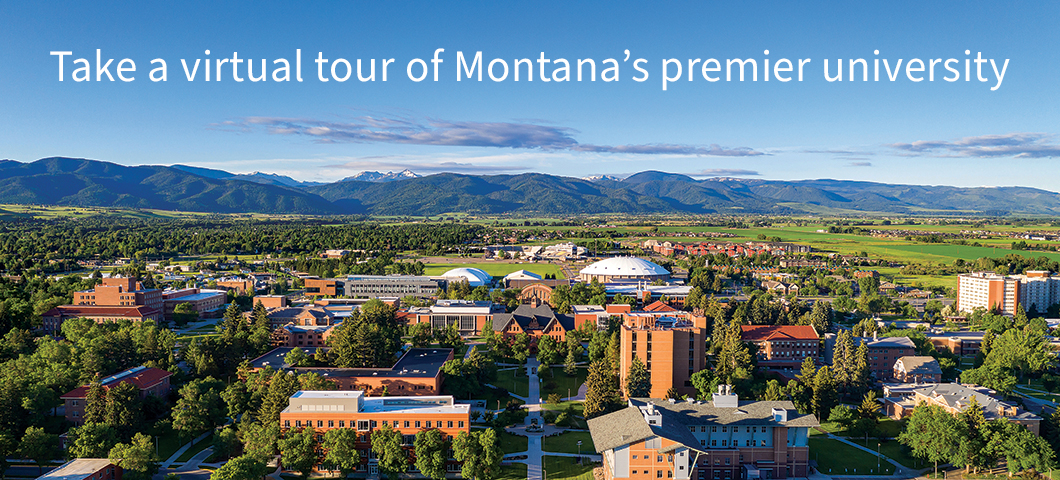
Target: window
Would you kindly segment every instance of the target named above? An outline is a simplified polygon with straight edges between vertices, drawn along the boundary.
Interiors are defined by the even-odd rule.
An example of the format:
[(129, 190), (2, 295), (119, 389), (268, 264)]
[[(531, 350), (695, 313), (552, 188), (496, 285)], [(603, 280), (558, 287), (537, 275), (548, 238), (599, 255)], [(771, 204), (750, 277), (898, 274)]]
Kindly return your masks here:
[(405, 428), (409, 428), (410, 426), (410, 421), (404, 421), (404, 426)]
[(722, 426), (722, 431), (721, 429), (722, 433), (723, 433), (727, 432), (727, 428), (726, 426)]
[(334, 421), (332, 420), (328, 420), (328, 426), (329, 428), (333, 428), (334, 426)]
[(731, 458), (727, 457), (725, 459), (725, 465), (730, 465), (731, 461)]
[(658, 454), (656, 462), (657, 461), (658, 462), (662, 462), (663, 460), (663, 458), (660, 454), (659, 456)]
[(705, 426), (701, 426), (700, 428), (700, 432), (704, 432), (703, 433), (707, 432), (707, 427)]
[(464, 426), (464, 421), (458, 421), (458, 426), (459, 428), (463, 428)]
[(376, 420), (372, 420), (371, 419), (370, 424), (372, 428), (376, 428), (377, 426), (377, 422)]
[(343, 420), (339, 420), (339, 426), (340, 428), (344, 428), (345, 426), (345, 421)]
[(365, 420), (358, 420), (357, 423), (357, 430), (362, 431), (370, 430), (369, 429), (369, 421)]
[(452, 421), (448, 421), (447, 424), (447, 428), (453, 428), (453, 423)]
[(667, 473), (667, 478), (673, 478), (673, 472), (672, 470), (668, 470)]
[(421, 428), (421, 422), (419, 421), (415, 421), (415, 427), (417, 428)]
[(711, 446), (714, 447), (716, 446), (717, 441), (715, 440), (711, 440)]
[(284, 426), (285, 428), (289, 428), (290, 426), (290, 422), (289, 420), (285, 420), (284, 422)]
[(634, 460), (638, 459), (638, 456), (636, 455), (632, 455), (632, 459)]
[(317, 423), (317, 427), (319, 428), (323, 428), (323, 420), (318, 420)]
[(711, 428), (711, 432), (717, 432), (717, 426), (712, 426)]
[(722, 440), (722, 447), (726, 447), (727, 445), (727, 440)]
[(662, 478), (662, 470), (656, 470), (657, 478)]

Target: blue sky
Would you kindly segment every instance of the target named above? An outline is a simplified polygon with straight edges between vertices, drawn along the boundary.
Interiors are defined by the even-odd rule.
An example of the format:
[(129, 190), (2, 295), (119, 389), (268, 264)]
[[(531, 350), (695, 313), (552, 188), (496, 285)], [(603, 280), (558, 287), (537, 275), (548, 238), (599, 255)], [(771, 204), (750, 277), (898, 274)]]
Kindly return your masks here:
[[(561, 175), (626, 174), (652, 169), (700, 175), (727, 175), (771, 179), (838, 178), (914, 184), (1021, 185), (1060, 190), (1056, 156), (1060, 154), (1060, 54), (1059, 3), (943, 2), (362, 2), (228, 2), (5, 2), (0, 6), (0, 158), (30, 161), (49, 156), (84, 157), (126, 164), (187, 164), (245, 173), (264, 170), (312, 181), (332, 181), (363, 170), (486, 173), (542, 172)], [(604, 59), (616, 58), (620, 65), (618, 82), (528, 82), (456, 81), (456, 51), (504, 59), (511, 68), (516, 58), (595, 59), (600, 73)], [(935, 81), (909, 82), (903, 69), (897, 80), (832, 82), (824, 81), (822, 60), (876, 59), (958, 59), (961, 71), (966, 51), (1009, 63), (1000, 88), (988, 63), (980, 83), (972, 63), (971, 81), (944, 82), (940, 64)], [(239, 58), (293, 61), (295, 49), (302, 49), (303, 82), (234, 82), (226, 64), (221, 82), (186, 81), (180, 59)], [(761, 70), (765, 60), (810, 58), (803, 82), (752, 81), (706, 82), (699, 75), (687, 82), (688, 59), (755, 58)], [(393, 59), (387, 82), (319, 82), (314, 61), (317, 51), (332, 59)], [(73, 82), (73, 57), (94, 59), (97, 47), (105, 58), (131, 58), (137, 65), (134, 82)], [(444, 48), (439, 81), (412, 82), (406, 75), (406, 64), (415, 57), (429, 62), (436, 48)], [(662, 60), (675, 57), (684, 65), (682, 79), (662, 90)], [(147, 77), (154, 57), (167, 60), (169, 81), (153, 83)], [(635, 58), (646, 58), (647, 82), (633, 82)], [(71, 51), (62, 83), (53, 51)]]

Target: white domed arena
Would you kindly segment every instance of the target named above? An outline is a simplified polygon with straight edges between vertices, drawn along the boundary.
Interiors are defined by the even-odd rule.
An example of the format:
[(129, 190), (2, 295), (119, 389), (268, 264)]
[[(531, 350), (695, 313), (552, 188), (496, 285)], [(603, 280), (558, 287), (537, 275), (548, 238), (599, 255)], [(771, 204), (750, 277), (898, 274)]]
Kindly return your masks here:
[(646, 281), (665, 280), (670, 279), (670, 272), (655, 263), (636, 257), (615, 257), (599, 261), (581, 270), (579, 277), (583, 282), (590, 282), (595, 279), (602, 283), (621, 281), (637, 281), (642, 280)]
[(475, 268), (457, 268), (448, 271), (441, 275), (444, 277), (459, 278), (465, 278), (471, 287), (475, 287), (492, 284), (492, 277), (483, 270)]

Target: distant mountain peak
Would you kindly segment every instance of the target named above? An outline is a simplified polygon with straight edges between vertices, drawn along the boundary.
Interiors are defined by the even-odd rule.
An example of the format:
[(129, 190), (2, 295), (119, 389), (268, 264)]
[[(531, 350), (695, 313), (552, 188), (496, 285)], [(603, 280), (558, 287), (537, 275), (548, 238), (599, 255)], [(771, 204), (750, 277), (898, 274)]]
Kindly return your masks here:
[(616, 175), (602, 174), (597, 175), (593, 175), (582, 177), (582, 180), (593, 182), (602, 181), (613, 181), (618, 182), (623, 181), (624, 177)]
[(357, 181), (378, 183), (387, 182), (404, 179), (420, 178), (421, 176), (408, 169), (405, 169), (398, 172), (389, 171), (385, 173), (374, 171), (363, 171), (355, 175), (347, 177), (341, 180), (342, 182), (353, 181)]

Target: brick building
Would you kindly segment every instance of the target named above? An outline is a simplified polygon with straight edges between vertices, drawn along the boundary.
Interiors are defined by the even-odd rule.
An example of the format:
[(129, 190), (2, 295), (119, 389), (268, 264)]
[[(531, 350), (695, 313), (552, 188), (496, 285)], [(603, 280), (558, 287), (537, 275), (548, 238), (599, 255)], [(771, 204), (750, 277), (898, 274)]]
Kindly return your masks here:
[(641, 479), (716, 480), (784, 478), (808, 476), (809, 451), (808, 442), (809, 429), (820, 424), (812, 414), (799, 414), (790, 401), (741, 401), (723, 385), (710, 402), (690, 401), (661, 401), (645, 399), (630, 399), (626, 409), (588, 420), (589, 428), (597, 451), (603, 455), (603, 476), (604, 480), (621, 479)]
[(897, 359), (894, 364), (892, 377), (896, 382), (905, 383), (937, 383), (941, 382), (942, 372), (940, 365), (934, 357), (926, 356), (904, 356)]
[[(416, 433), (423, 430), (437, 429), (449, 440), (464, 432), (470, 432), (470, 405), (456, 404), (452, 396), (405, 396), (367, 397), (362, 391), (298, 391), (289, 400), (289, 404), (280, 414), (280, 425), (283, 430), (304, 427), (313, 427), (319, 435), (333, 428), (357, 429), (358, 437), (357, 445), (362, 461), (356, 472), (373, 477), (379, 475), (376, 464), (369, 454), (371, 447), (371, 433), (375, 429), (387, 424), (402, 435), (402, 443), (411, 457)], [(446, 470), (455, 473), (460, 471), (460, 464), (451, 459)]]
[[(535, 302), (531, 304), (522, 304), (511, 313), (497, 313), (493, 315), (493, 328), (495, 332), (504, 336), (513, 337), (521, 333), (526, 333), (535, 341), (544, 336), (549, 336), (556, 340), (561, 342), (565, 341), (567, 333), (578, 328), (574, 315), (556, 314), (548, 304), (539, 304)], [(597, 323), (593, 322), (594, 328)]]
[[(253, 369), (271, 368), (302, 373), (314, 372), (336, 383), (338, 390), (356, 390), (363, 391), (368, 395), (384, 395), (417, 396), (440, 395), (444, 376), (441, 369), (445, 362), (454, 358), (454, 350), (442, 348), (411, 348), (390, 368), (343, 368), (321, 367), (295, 367), (286, 364), (285, 357), (294, 349), (290, 347), (279, 347), (251, 361), (251, 365)], [(314, 355), (316, 348), (303, 348), (305, 355)]]
[(996, 392), (985, 387), (969, 384), (941, 383), (937, 384), (893, 384), (884, 386), (884, 395), (885, 413), (890, 417), (897, 420), (910, 416), (916, 407), (923, 404), (938, 406), (955, 415), (968, 409), (972, 404), (973, 399), (982, 410), (986, 421), (1002, 418), (1025, 426), (1036, 435), (1040, 435), (1041, 417), (1020, 408), (1015, 404), (1003, 401), (994, 396)]
[(41, 480), (122, 480), (123, 472), (121, 467), (114, 464), (108, 459), (102, 458), (78, 458), (69, 461), (37, 478)]
[(65, 320), (72, 318), (89, 318), (99, 323), (122, 320), (160, 322), (163, 318), (163, 295), (161, 290), (144, 288), (141, 283), (132, 278), (106, 278), (91, 290), (74, 292), (72, 304), (57, 306), (42, 314), (42, 330), (49, 332), (58, 332)]
[(695, 316), (687, 312), (624, 312), (620, 335), (620, 384), (624, 389), (627, 373), (635, 355), (640, 358), (651, 375), (652, 386), (650, 396), (660, 398), (665, 397), (668, 390), (673, 387), (681, 394), (695, 395), (696, 391), (690, 380), (692, 374), (706, 367), (705, 341), (706, 337), (705, 318)]
[(978, 354), (981, 348), (982, 340), (985, 332), (963, 331), (958, 332), (945, 332), (936, 334), (928, 333), (927, 338), (937, 349), (944, 348), (948, 350), (952, 353), (959, 356), (974, 356)]
[(493, 303), (489, 301), (451, 300), (438, 300), (435, 304), (429, 307), (416, 307), (408, 309), (409, 314), (403, 315), (410, 325), (420, 323), (430, 323), (432, 330), (446, 329), (455, 324), (460, 334), (465, 336), (480, 335), (487, 322), (493, 323), (493, 315), (505, 313), (506, 309), (503, 305)]
[(755, 343), (758, 347), (758, 366), (773, 369), (799, 369), (804, 358), (811, 357), (816, 363), (819, 359), (820, 342), (818, 332), (811, 326), (781, 325), (742, 325), (741, 330), (742, 341)]
[(163, 292), (164, 312), (167, 319), (172, 316), (177, 305), (187, 303), (199, 314), (199, 318), (215, 318), (221, 315), (224, 306), (227, 300), (227, 293), (221, 290), (210, 290), (195, 288), (186, 288), (177, 290), (168, 290)]
[(999, 275), (992, 272), (977, 272), (958, 275), (958, 295), (956, 307), (959, 312), (970, 312), (978, 308), (989, 310), (997, 309), (1006, 315), (1014, 315), (1018, 306), (1022, 305), (1025, 311), (1029, 311), (1033, 308), (1039, 312), (1043, 312), (1054, 304), (1060, 303), (1060, 277), (1055, 277), (1046, 271), (1027, 271), (1025, 275)]
[[(99, 383), (106, 389), (121, 383), (129, 383), (138, 388), (141, 398), (151, 395), (164, 398), (170, 392), (170, 378), (173, 374), (161, 369), (139, 366), (102, 379)], [(84, 422), (83, 418), (86, 405), (86, 398), (90, 385), (83, 385), (59, 397), (64, 401), (65, 409), (65, 419), (77, 425), (82, 425)]]

